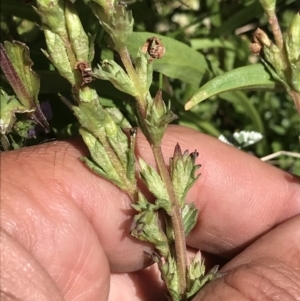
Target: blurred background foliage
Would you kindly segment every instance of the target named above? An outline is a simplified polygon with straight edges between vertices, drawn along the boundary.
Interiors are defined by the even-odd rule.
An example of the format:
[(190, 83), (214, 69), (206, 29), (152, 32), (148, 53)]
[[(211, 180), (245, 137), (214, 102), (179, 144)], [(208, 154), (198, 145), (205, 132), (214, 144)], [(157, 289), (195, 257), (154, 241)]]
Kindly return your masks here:
[[(155, 1), (145, 0), (127, 1), (122, 1), (132, 10), (135, 21), (135, 33), (129, 41), (129, 49), (133, 58), (138, 47), (142, 45), (149, 32), (161, 37), (162, 42), (166, 47), (166, 56), (155, 63), (155, 73), (152, 89), (154, 94), (158, 87), (163, 87), (164, 99), (171, 102), (173, 111), (180, 117), (176, 122), (216, 137), (220, 135), (230, 136), (236, 131), (244, 130), (260, 132), (264, 138), (257, 144), (247, 147), (245, 151), (260, 157), (282, 150), (299, 153), (299, 145), (300, 121), (293, 104), (285, 92), (273, 91), (238, 91), (224, 93), (207, 100), (188, 111), (184, 111), (184, 105), (189, 97), (203, 84), (213, 77), (235, 68), (258, 62), (258, 58), (252, 55), (249, 50), (249, 45), (253, 31), (258, 27), (270, 33), (267, 19), (258, 1), (252, 0), (185, 0), (179, 1), (169, 0)], [(40, 50), (46, 48), (43, 32), (39, 26), (39, 18), (32, 8), (35, 1), (1, 0), (1, 43), (6, 40), (18, 40), (29, 46), (34, 71), (38, 73), (41, 79), (40, 102), (48, 102), (52, 109), (52, 117), (49, 122), (53, 132), (46, 136), (42, 134), (35, 139), (23, 138), (23, 145), (30, 145), (53, 139), (76, 135), (78, 127), (75, 117), (61, 99), (65, 98), (71, 100), (70, 87), (67, 81), (61, 78)], [(106, 35), (89, 8), (80, 0), (74, 2), (86, 31), (95, 37), (95, 53), (94, 66), (104, 59), (113, 58), (118, 59), (108, 46)], [(129, 121), (134, 125), (128, 102), (128, 96), (118, 91), (107, 81), (96, 81), (92, 84), (97, 88), (103, 105), (109, 107), (118, 106)], [(284, 33), (296, 11), (300, 9), (300, 0), (277, 0), (277, 11), (282, 30)], [(300, 159), (289, 157), (281, 157), (272, 163), (300, 175)], [(9, 95), (14, 94), (1, 73), (1, 86)]]

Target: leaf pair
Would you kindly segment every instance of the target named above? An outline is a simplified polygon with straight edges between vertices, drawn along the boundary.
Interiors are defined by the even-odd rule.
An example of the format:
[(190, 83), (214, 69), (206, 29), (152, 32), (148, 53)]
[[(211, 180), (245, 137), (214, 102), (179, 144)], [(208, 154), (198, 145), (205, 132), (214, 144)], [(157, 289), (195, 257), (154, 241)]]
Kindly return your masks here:
[(88, 166), (97, 173), (114, 183), (132, 197), (136, 189), (134, 157), (135, 131), (131, 136), (131, 143), (128, 142), (128, 138), (123, 132), (119, 125), (115, 122), (115, 118), (102, 107), (99, 101), (97, 93), (93, 90), (89, 89), (84, 89), (80, 91), (79, 97), (81, 101), (78, 107), (73, 107), (74, 112), (81, 125), (80, 133), (89, 149), (93, 161), (86, 158), (82, 158)]

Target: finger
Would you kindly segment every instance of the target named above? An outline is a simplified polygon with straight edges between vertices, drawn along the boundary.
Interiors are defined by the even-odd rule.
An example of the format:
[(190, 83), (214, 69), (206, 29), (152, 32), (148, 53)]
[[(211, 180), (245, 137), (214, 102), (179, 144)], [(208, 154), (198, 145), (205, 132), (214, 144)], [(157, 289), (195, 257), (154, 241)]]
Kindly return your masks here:
[(63, 301), (64, 299), (60, 293), (47, 272), (33, 256), (7, 233), (1, 229), (0, 251), (1, 249), (1, 300), (46, 301)]
[(119, 274), (121, 273), (115, 273), (111, 275), (111, 281), (110, 292), (108, 301), (141, 301), (139, 300), (148, 301), (166, 301), (166, 291), (165, 286), (163, 282), (160, 277), (160, 274), (158, 270), (157, 265), (153, 265), (149, 267), (142, 270), (131, 273)]
[[(26, 253), (30, 254), (45, 270), (58, 288), (65, 300), (106, 300), (109, 288), (109, 268), (106, 256), (95, 232), (88, 219), (65, 190), (67, 187), (61, 186), (55, 175), (55, 167), (63, 162), (56, 162), (53, 168), (53, 161), (49, 161), (50, 157), (54, 160), (55, 156), (46, 145), (33, 152), (33, 148), (24, 149), (24, 151), (8, 153), (8, 155), (3, 155), (1, 164), (4, 171), (1, 178), (1, 228), (8, 233), (20, 248), (24, 248), (26, 252), (20, 252), (19, 265), (26, 261)], [(39, 272), (27, 276), (36, 277), (35, 282), (39, 280)], [(30, 300), (39, 300), (32, 297)], [(36, 159), (40, 156), (40, 160)]]
[(259, 239), (220, 270), (226, 273), (226, 274), (214, 282), (208, 284), (197, 296), (193, 301), (223, 300), (221, 301), (242, 300), (283, 300), (290, 301), (297, 300), (300, 295), (300, 215), (298, 215), (285, 222)]

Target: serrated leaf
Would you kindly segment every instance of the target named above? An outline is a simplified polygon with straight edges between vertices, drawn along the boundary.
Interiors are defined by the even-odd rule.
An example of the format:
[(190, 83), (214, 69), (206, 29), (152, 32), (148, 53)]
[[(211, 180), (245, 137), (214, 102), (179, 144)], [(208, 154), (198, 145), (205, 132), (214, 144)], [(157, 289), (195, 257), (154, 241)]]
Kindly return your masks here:
[(167, 191), (163, 181), (157, 172), (153, 167), (149, 165), (141, 158), (139, 158), (139, 163), (141, 168), (140, 173), (142, 178), (145, 182), (147, 184), (147, 188), (159, 199), (163, 199), (167, 200), (169, 199)]
[[(129, 147), (128, 139), (114, 119), (105, 109), (103, 109), (99, 102), (98, 97), (95, 91), (91, 90), (85, 93), (83, 92), (80, 93), (81, 102), (78, 107), (73, 107), (74, 112), (81, 124), (81, 126), (88, 130), (92, 133), (103, 143), (104, 140), (107, 140), (118, 158), (122, 166), (124, 171), (128, 169), (128, 152), (132, 152)], [(116, 113), (116, 108), (112, 113)], [(118, 117), (122, 117), (119, 114)], [(132, 177), (132, 171), (131, 173), (131, 179)], [(135, 162), (131, 162), (132, 164)]]
[(175, 193), (180, 202), (181, 206), (183, 206), (185, 202), (185, 198), (188, 191), (196, 181), (200, 175), (196, 175), (196, 171), (200, 166), (195, 163), (198, 154), (196, 151), (190, 154), (187, 150), (182, 154), (179, 144), (177, 144), (175, 148), (173, 157), (170, 160), (170, 172)]
[(143, 199), (139, 199), (139, 204), (134, 206), (136, 208), (141, 212), (134, 217), (134, 226), (130, 234), (140, 240), (145, 241), (152, 243), (159, 252), (160, 256), (167, 257), (169, 253), (169, 249), (168, 240), (166, 236), (160, 226), (160, 222), (158, 218), (158, 215), (154, 206), (150, 203), (146, 201), (142, 198)]
[(53, 32), (46, 27), (44, 30), (45, 39), (46, 37), (47, 49), (49, 51), (41, 50), (46, 57), (50, 60), (57, 69), (60, 75), (69, 81), (70, 85), (74, 85), (76, 81), (72, 66), (71, 65), (65, 45), (63, 40), (57, 33)]
[(75, 105), (72, 109), (73, 109), (75, 115), (79, 121), (82, 127), (86, 129), (95, 134), (98, 138), (105, 137), (105, 131), (104, 124), (105, 116), (105, 112), (101, 105), (100, 106), (96, 93), (95, 96), (88, 102), (83, 99), (82, 100), (77, 108)]
[(207, 70), (207, 64), (203, 55), (185, 44), (174, 39), (154, 33), (146, 32), (133, 32), (126, 43), (131, 56), (136, 59), (138, 50), (145, 42), (149, 38), (154, 36), (160, 39), (167, 50), (162, 58), (153, 61), (153, 70), (161, 73), (169, 77), (179, 79), (182, 81), (197, 87), (201, 81), (204, 74)]
[[(123, 188), (121, 179), (115, 169), (105, 149), (95, 136), (90, 132), (84, 128), (80, 128), (80, 133), (85, 143), (89, 149), (91, 157), (95, 163), (92, 164), (96, 165), (91, 169), (98, 173), (102, 176), (104, 176), (109, 179), (115, 183), (120, 187)], [(88, 165), (90, 168), (92, 162), (87, 159), (83, 159)], [(102, 171), (100, 174), (100, 169)]]
[(135, 91), (135, 87), (133, 83), (122, 67), (112, 60), (104, 60), (101, 65), (102, 66), (98, 65), (98, 68), (94, 70), (93, 76), (99, 79), (103, 80), (107, 80), (111, 82), (117, 89), (134, 97), (138, 95), (137, 91)]
[(180, 288), (178, 276), (178, 272), (177, 268), (176, 261), (171, 251), (166, 259), (163, 261), (159, 258), (154, 258), (154, 261), (158, 263), (158, 266), (161, 273), (161, 276), (164, 281), (165, 282), (170, 295), (170, 298), (167, 300), (178, 301), (182, 300), (180, 292)]
[(187, 284), (188, 284), (186, 296), (186, 297), (189, 301), (206, 283), (218, 278), (217, 272), (218, 270), (218, 266), (214, 266), (209, 272), (205, 274), (205, 270), (206, 270), (204, 262), (204, 260), (201, 255), (200, 250), (192, 259), (188, 268), (187, 277)]
[(278, 83), (272, 78), (270, 74), (263, 65), (259, 64), (255, 64), (235, 69), (216, 77), (205, 84), (196, 92), (193, 97), (189, 99), (185, 106), (185, 109), (188, 110), (197, 104), (206, 99), (220, 93), (230, 91), (246, 89), (265, 90), (274, 90)]
[(135, 203), (131, 205), (135, 210), (140, 212), (147, 209), (150, 204), (152, 203), (149, 203), (145, 196), (139, 191), (138, 192), (138, 199), (137, 203)]

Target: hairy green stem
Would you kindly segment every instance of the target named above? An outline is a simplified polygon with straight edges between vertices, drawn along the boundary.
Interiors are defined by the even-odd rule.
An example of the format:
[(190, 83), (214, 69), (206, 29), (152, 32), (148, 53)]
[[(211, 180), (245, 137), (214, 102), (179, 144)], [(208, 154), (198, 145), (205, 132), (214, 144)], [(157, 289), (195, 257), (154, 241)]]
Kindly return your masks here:
[(152, 149), (158, 170), (160, 175), (166, 186), (169, 197), (171, 203), (172, 213), (171, 217), (174, 233), (176, 260), (178, 272), (179, 279), (180, 291), (181, 295), (185, 292), (186, 288), (186, 272), (187, 268), (186, 253), (186, 243), (185, 239), (183, 222), (181, 212), (180, 204), (175, 195), (172, 182), (163, 157), (161, 146), (152, 145)]

